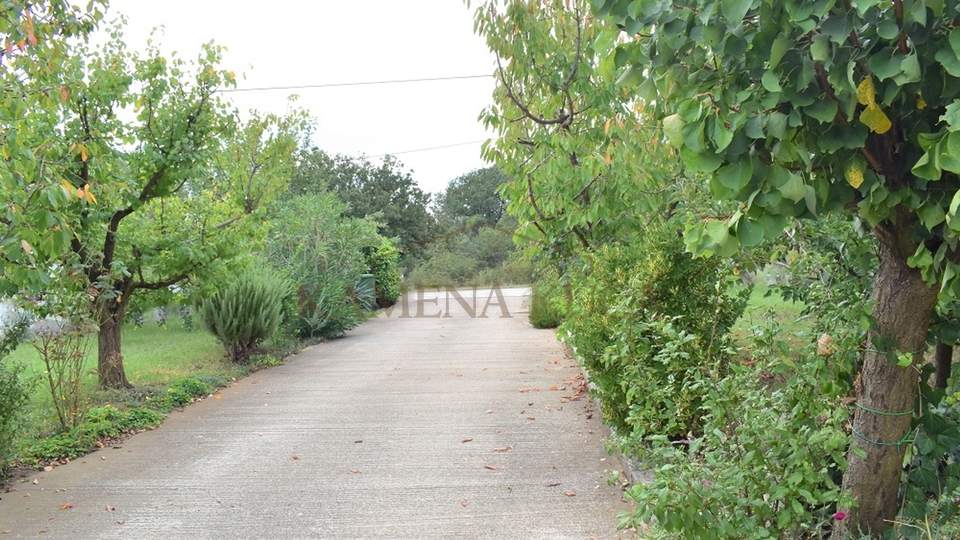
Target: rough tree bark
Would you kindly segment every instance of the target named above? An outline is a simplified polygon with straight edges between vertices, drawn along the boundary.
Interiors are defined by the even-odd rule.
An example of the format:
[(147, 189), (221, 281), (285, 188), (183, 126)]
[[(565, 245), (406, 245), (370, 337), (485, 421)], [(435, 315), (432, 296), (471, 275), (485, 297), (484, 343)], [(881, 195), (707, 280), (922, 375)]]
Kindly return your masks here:
[(101, 301), (98, 312), (99, 331), (98, 336), (98, 373), (100, 386), (105, 388), (118, 389), (133, 388), (126, 378), (121, 350), (122, 326), (126, 303), (115, 298)]
[[(854, 437), (848, 457), (849, 465), (843, 480), (843, 487), (858, 503), (858, 507), (847, 510), (848, 519), (840, 523), (842, 529), (854, 532), (858, 529), (875, 535), (889, 527), (897, 512), (904, 446), (899, 443), (908, 437), (912, 414), (890, 415), (873, 412), (902, 413), (914, 410), (920, 373), (916, 367), (921, 364), (931, 318), (937, 302), (937, 289), (929, 287), (923, 280), (919, 272), (906, 264), (906, 251), (909, 247), (904, 229), (893, 225), (876, 230), (880, 245), (879, 266), (873, 292), (876, 327), (868, 336), (862, 369), (856, 385), (857, 405), (852, 422)], [(912, 354), (913, 364), (903, 368), (889, 357), (891, 352)], [(858, 450), (866, 455), (862, 458), (857, 455)]]

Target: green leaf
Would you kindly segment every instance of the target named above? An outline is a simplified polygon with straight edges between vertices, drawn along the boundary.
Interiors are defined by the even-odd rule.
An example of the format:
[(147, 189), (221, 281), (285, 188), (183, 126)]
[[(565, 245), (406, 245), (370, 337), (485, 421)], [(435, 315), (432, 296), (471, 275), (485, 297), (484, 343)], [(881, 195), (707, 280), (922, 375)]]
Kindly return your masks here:
[(960, 99), (956, 99), (946, 107), (945, 113), (940, 118), (940, 120), (946, 122), (951, 131), (955, 130), (960, 131)]
[(913, 53), (903, 58), (900, 67), (903, 74), (903, 80), (897, 80), (897, 83), (901, 85), (907, 83), (920, 81), (921, 77), (921, 73), (919, 60), (917, 54)]
[(907, 258), (907, 265), (914, 268), (922, 268), (933, 264), (933, 257), (931, 252), (922, 243), (913, 255)]
[(686, 167), (690, 170), (695, 172), (710, 173), (716, 171), (723, 161), (723, 156), (712, 153), (701, 153), (695, 152), (686, 147), (681, 147), (680, 152), (681, 159)]
[(901, 65), (904, 56), (897, 54), (895, 49), (889, 48), (872, 55), (868, 60), (868, 64), (873, 74), (881, 81), (894, 77), (902, 72)]
[(738, 192), (748, 185), (753, 171), (752, 161), (749, 156), (744, 155), (738, 162), (729, 164), (719, 169), (716, 173), (716, 177), (723, 186), (735, 192)]
[(933, 203), (928, 201), (917, 210), (918, 217), (920, 218), (922, 224), (929, 230), (931, 230), (945, 221), (946, 214), (944, 210), (939, 204)]
[(789, 173), (789, 180), (782, 186), (778, 189), (784, 198), (788, 199), (796, 203), (805, 198), (807, 191), (804, 183), (801, 177), (794, 173)]
[(616, 84), (620, 86), (624, 86), (631, 89), (638, 87), (644, 82), (646, 78), (644, 75), (644, 68), (640, 66), (635, 65), (624, 71), (617, 80)]
[[(951, 48), (944, 47), (937, 51), (934, 57), (936, 61), (942, 65), (946, 72), (955, 77), (960, 77), (960, 59), (955, 51)], [(958, 29), (954, 29), (951, 33), (951, 37), (958, 32)]]
[(764, 227), (760, 224), (753, 221), (743, 216), (739, 221), (737, 228), (737, 236), (742, 247), (752, 247), (760, 244), (764, 238)]
[(680, 147), (683, 143), (683, 136), (682, 134), (683, 122), (678, 114), (673, 114), (664, 118), (663, 125), (664, 132), (670, 144), (676, 147)]
[(834, 121), (837, 115), (838, 110), (838, 106), (835, 100), (829, 99), (817, 100), (814, 104), (803, 109), (804, 113), (814, 118), (822, 123), (830, 123)]
[(882, 39), (889, 40), (895, 39), (900, 34), (900, 28), (896, 21), (891, 19), (886, 19), (877, 26), (877, 33)]
[(789, 50), (792, 44), (792, 40), (786, 35), (781, 35), (775, 39), (771, 47), (771, 50), (769, 62), (769, 68), (772, 70), (776, 69), (783, 57)]
[(733, 138), (733, 134), (726, 126), (723, 118), (719, 116), (714, 116), (712, 124), (713, 127), (711, 137), (716, 147), (716, 152), (721, 152), (728, 147)]
[(778, 76), (772, 71), (767, 70), (762, 76), (761, 81), (763, 86), (767, 91), (772, 92), (781, 92), (782, 88), (780, 84)]
[(752, 0), (722, 0), (721, 5), (721, 10), (723, 15), (728, 21), (728, 26), (735, 27), (741, 24), (752, 4)]
[(786, 134), (787, 116), (780, 112), (777, 111), (770, 113), (766, 120), (767, 136), (777, 139), (783, 139)]
[(811, 58), (816, 62), (826, 62), (830, 57), (830, 51), (829, 36), (821, 34), (814, 36), (810, 48)]

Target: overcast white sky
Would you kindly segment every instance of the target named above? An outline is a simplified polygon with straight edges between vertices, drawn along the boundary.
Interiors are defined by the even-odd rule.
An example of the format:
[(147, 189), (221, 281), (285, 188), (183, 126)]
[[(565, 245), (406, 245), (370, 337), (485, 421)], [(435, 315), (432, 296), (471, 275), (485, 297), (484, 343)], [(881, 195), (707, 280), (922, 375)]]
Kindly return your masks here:
[[(439, 192), (455, 177), (485, 165), (479, 156), (480, 141), (489, 137), (476, 117), (491, 100), (495, 59), (472, 29), (472, 13), (461, 0), (278, 0), (253, 3), (222, 0), (111, 0), (108, 19), (122, 12), (128, 19), (126, 42), (130, 48), (143, 50), (152, 27), (164, 25), (163, 48), (194, 59), (202, 43), (212, 40), (228, 48), (223, 67), (237, 72), (239, 88), (251, 88), (478, 75), (491, 74), (490, 78), (312, 89), (241, 92), (229, 94), (239, 108), (284, 113), (289, 93), (300, 95), (298, 103), (316, 119), (315, 145), (328, 152), (355, 156), (363, 153), (378, 163), (382, 154), (395, 154), (424, 191)], [(406, 151), (472, 142), (472, 144), (419, 152)]]

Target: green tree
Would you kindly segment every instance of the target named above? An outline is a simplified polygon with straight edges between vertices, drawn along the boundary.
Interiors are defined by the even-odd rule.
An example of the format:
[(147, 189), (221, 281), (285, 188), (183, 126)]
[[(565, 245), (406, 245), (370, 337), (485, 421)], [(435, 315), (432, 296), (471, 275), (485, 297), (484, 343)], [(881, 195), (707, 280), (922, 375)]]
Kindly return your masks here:
[[(49, 199), (55, 210), (35, 214), (30, 221), (17, 223), (23, 249), (30, 256), (17, 261), (20, 267), (48, 273), (71, 272), (83, 275), (83, 288), (90, 295), (99, 329), (98, 369), (101, 386), (129, 387), (123, 368), (121, 345), (121, 327), (126, 310), (135, 293), (167, 288), (190, 279), (199, 279), (247, 248), (245, 241), (262, 237), (263, 227), (254, 219), (244, 219), (283, 190), (292, 168), (297, 135), (303, 127), (303, 116), (298, 111), (284, 118), (268, 115), (240, 123), (232, 110), (215, 96), (219, 88), (233, 84), (233, 73), (219, 68), (220, 48), (206, 45), (195, 63), (162, 57), (155, 47), (142, 54), (128, 52), (119, 28), (112, 31), (110, 41), (96, 50), (80, 44), (59, 64), (58, 107), (38, 107), (23, 111), (32, 129), (18, 135), (45, 151), (42, 162), (59, 193)], [(14, 283), (21, 289), (25, 280), (14, 274)], [(30, 248), (30, 238), (40, 242), (38, 249)], [(28, 210), (13, 206), (12, 214)]]
[(0, 3), (0, 93), (3, 105), (0, 109), (0, 155), (0, 195), (6, 206), (0, 217), (0, 256), (4, 263), (0, 268), (0, 290), (6, 294), (14, 294), (22, 287), (37, 289), (50, 284), (50, 271), (33, 264), (34, 260), (63, 250), (70, 240), (70, 231), (59, 211), (69, 198), (61, 187), (57, 166), (60, 155), (64, 153), (61, 143), (40, 133), (49, 123), (38, 119), (34, 111), (62, 111), (69, 94), (62, 81), (63, 66), (75, 44), (83, 42), (102, 19), (105, 2), (91, 1), (83, 11), (64, 0), (32, 2), (6, 0)]
[(499, 186), (507, 182), (509, 178), (497, 167), (488, 167), (469, 172), (451, 180), (444, 191), (436, 195), (434, 203), (435, 212), (439, 221), (454, 229), (473, 225), (476, 219), (495, 226), (504, 214), (506, 202), (498, 193)]
[(358, 218), (373, 217), (379, 224), (379, 233), (385, 237), (397, 239), (402, 249), (425, 241), (434, 235), (434, 218), (428, 213), (429, 196), (417, 186), (410, 173), (402, 169), (403, 165), (394, 156), (386, 156), (379, 165), (373, 164), (365, 157), (356, 158), (340, 155), (331, 157), (319, 149), (313, 147), (301, 150), (298, 167), (295, 172), (290, 191), (292, 195), (308, 193), (321, 193), (328, 190), (336, 193), (349, 207), (347, 215)]
[(730, 218), (693, 225), (687, 233), (688, 243), (697, 250), (725, 255), (780, 235), (790, 218), (814, 218), (832, 213), (852, 213), (871, 230), (879, 245), (879, 264), (873, 288), (873, 325), (868, 333), (856, 396), (859, 407), (851, 423), (855, 436), (843, 485), (859, 504), (842, 524), (878, 534), (896, 517), (903, 458), (899, 450), (911, 430), (910, 412), (916, 407), (918, 375), (932, 314), (939, 300), (954, 302), (960, 289), (960, 251), (958, 247), (960, 192), (960, 34), (958, 5), (940, 1), (724, 0), (660, 1), (595, 0), (596, 14), (613, 23), (597, 39), (608, 44), (608, 58), (626, 70), (619, 81), (657, 117), (667, 141), (677, 148), (687, 167), (708, 173), (714, 198), (738, 202), (739, 208)]

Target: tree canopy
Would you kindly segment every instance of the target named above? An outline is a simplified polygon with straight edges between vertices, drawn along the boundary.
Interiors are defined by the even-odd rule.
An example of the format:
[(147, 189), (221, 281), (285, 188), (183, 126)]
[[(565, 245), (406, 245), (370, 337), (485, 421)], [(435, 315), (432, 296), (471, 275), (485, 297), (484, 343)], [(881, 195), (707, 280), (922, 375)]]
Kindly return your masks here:
[(402, 163), (392, 156), (386, 156), (378, 166), (365, 157), (355, 158), (341, 155), (331, 156), (316, 147), (301, 148), (297, 169), (291, 182), (290, 194), (321, 193), (328, 190), (336, 193), (349, 207), (346, 215), (357, 218), (372, 217), (380, 223), (379, 232), (383, 236), (396, 239), (401, 248), (417, 245), (432, 237), (434, 221), (428, 210), (429, 196), (418, 187), (409, 171), (404, 171)]

